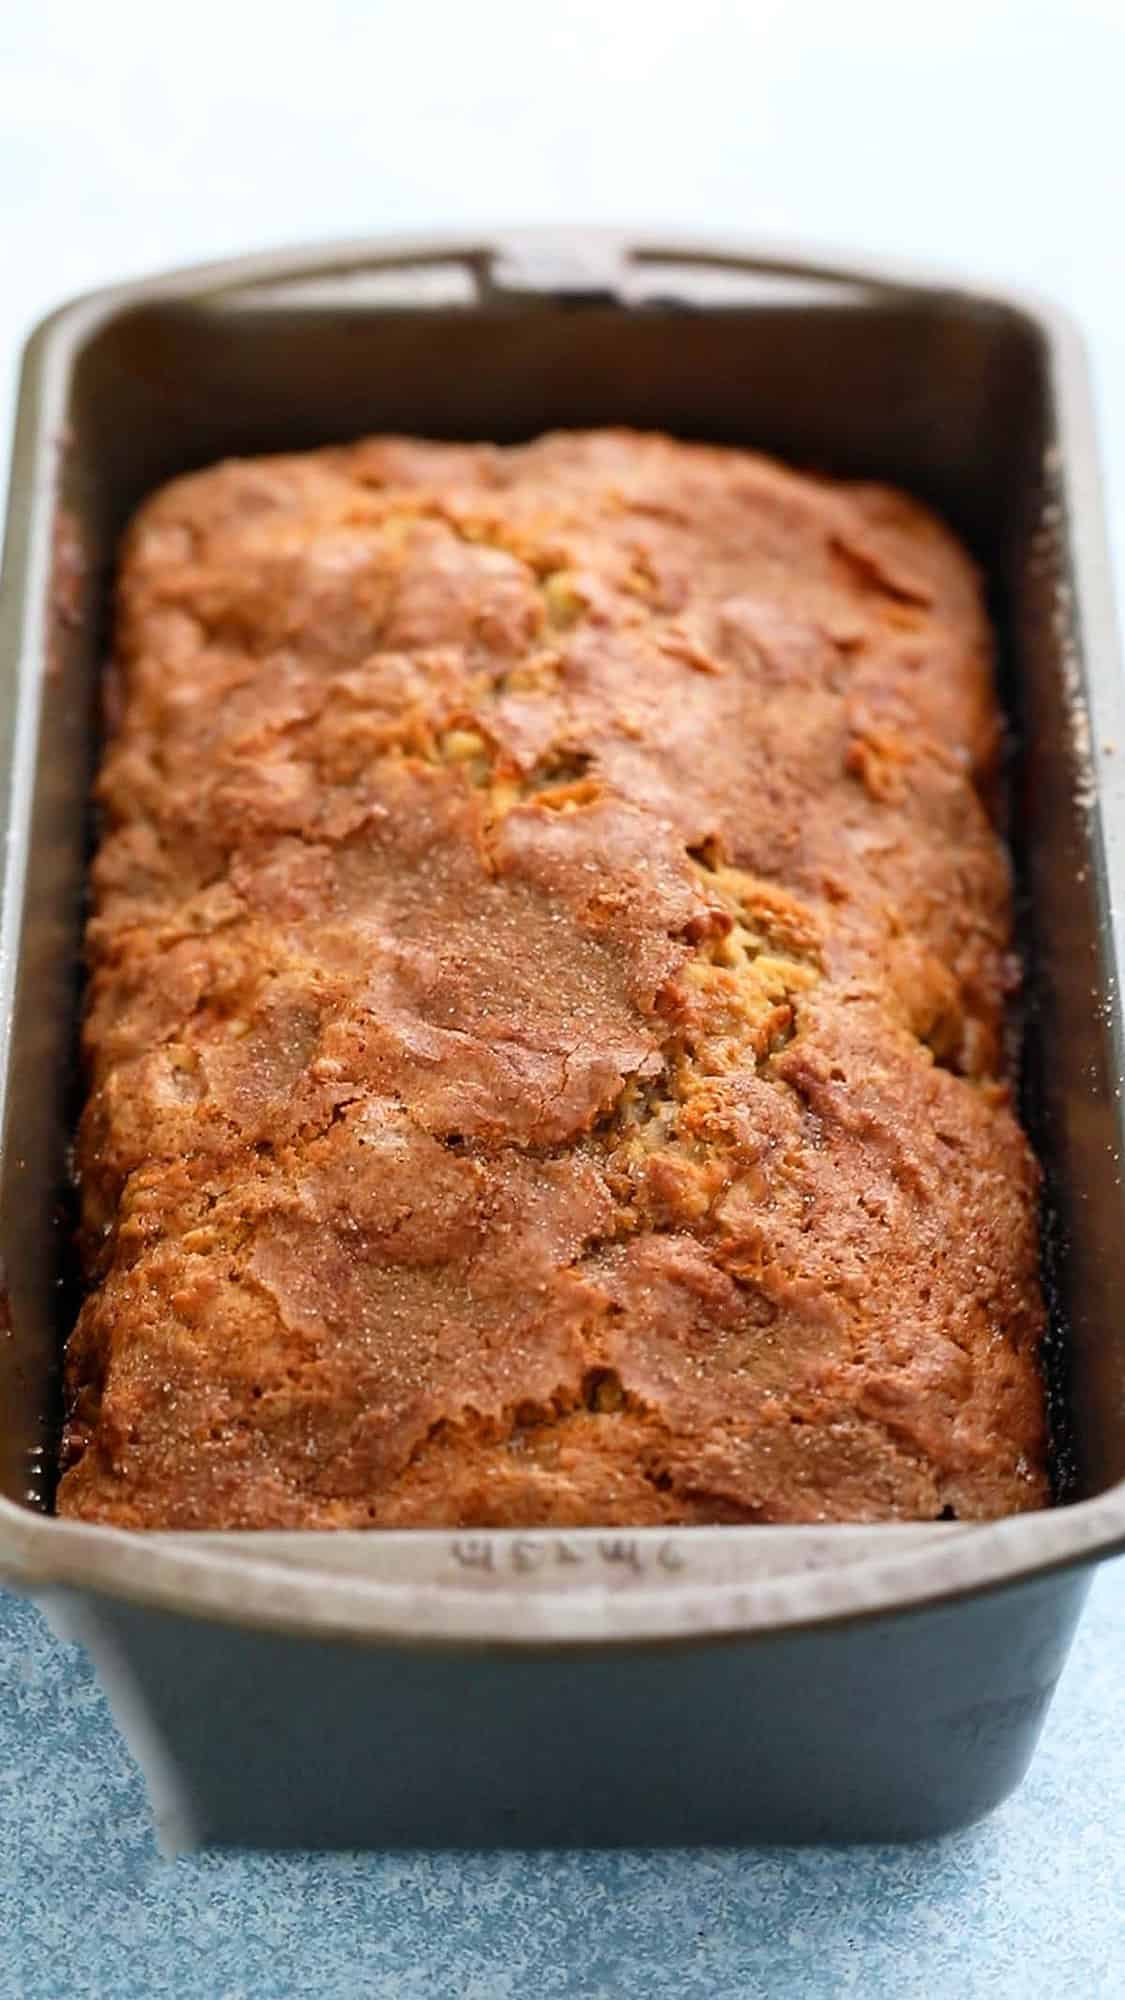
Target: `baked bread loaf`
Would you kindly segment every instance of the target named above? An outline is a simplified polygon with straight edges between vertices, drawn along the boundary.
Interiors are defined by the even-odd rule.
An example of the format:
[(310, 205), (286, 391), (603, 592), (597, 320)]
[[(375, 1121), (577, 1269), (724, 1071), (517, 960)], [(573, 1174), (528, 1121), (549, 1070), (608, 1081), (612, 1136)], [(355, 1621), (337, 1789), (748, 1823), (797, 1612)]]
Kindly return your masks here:
[(173, 1528), (815, 1522), (993, 1516), (1046, 1503), (1036, 1166), (1010, 1108), (1002, 1031), (1014, 983), (1008, 860), (990, 815), (1000, 733), (988, 628), (972, 564), (938, 521), (895, 490), (802, 477), (758, 455), (598, 430), (505, 449), (375, 438), (346, 449), (228, 464), (173, 482), (145, 505), (124, 543), (88, 944), (87, 1103), (78, 1142), (87, 1296), (68, 1350), (62, 1514), (135, 1526)]

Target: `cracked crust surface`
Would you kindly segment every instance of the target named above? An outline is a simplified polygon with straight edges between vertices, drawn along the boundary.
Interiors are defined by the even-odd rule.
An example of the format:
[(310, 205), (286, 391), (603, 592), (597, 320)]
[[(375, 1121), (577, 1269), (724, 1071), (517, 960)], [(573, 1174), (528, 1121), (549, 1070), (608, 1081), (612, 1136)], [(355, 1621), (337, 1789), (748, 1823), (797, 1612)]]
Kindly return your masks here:
[(608, 430), (503, 449), (381, 439), (305, 455), (225, 464), (168, 485), (140, 511), (123, 548), (89, 944), (88, 1099), (78, 1144), (88, 1294), (70, 1344), (62, 1513), (138, 1526), (580, 1525), (986, 1517), (1046, 1502), (1035, 1164), (1009, 1108), (1002, 1023), (1014, 981), (1007, 858), (990, 818), (999, 731), (988, 630), (972, 565), (940, 523), (898, 492), (805, 478), (751, 454)]

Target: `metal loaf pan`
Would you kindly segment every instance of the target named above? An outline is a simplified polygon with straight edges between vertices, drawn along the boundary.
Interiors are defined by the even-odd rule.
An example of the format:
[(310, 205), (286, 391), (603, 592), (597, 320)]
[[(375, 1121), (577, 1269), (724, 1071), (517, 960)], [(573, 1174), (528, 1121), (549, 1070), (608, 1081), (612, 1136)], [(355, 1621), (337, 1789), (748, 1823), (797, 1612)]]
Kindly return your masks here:
[[(1125, 1544), (1125, 1208), (1121, 1185), (1121, 932), (1125, 919), (1125, 725), (1083, 363), (1072, 334), (1051, 311), (914, 274), (827, 266), (729, 244), (553, 233), (495, 239), (390, 241), (248, 259), (103, 292), (64, 308), (33, 336), (24, 366), (11, 496), (1, 628), (5, 863), (0, 964), (3, 1114), (0, 1240), (7, 1285), (0, 1354), (0, 1570), (87, 1639), (148, 1776), (166, 1839), (315, 1845), (907, 1838), (935, 1833), (983, 1814), (1017, 1782), (1029, 1758), (1096, 1559)], [(1048, 1172), (1048, 1271), (1054, 1314), (1061, 1459), (1075, 1466), (1068, 1505), (991, 1524), (598, 1533), (139, 1535), (50, 1517), (60, 1346), (69, 1312), (65, 1153), (73, 1107), (78, 948), (99, 667), (114, 543), (131, 510), (158, 481), (221, 456), (319, 444), (382, 429), (498, 440), (610, 421), (762, 447), (804, 463), (901, 482), (945, 511), (989, 573), (1016, 736), (1015, 824), (1030, 966), (1026, 1112)]]

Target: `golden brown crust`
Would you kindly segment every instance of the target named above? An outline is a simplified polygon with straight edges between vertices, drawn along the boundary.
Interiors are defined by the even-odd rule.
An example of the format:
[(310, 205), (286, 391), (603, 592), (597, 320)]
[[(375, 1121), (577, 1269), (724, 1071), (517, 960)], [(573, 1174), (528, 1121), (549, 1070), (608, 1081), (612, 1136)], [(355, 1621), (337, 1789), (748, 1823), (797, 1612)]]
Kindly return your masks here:
[(67, 1354), (72, 1406), (60, 1511), (129, 1525), (193, 1527), (856, 1520), (1001, 1514), (1046, 1500), (1035, 1166), (1006, 1102), (1001, 1027), (1013, 977), (1007, 860), (983, 805), (999, 741), (988, 631), (972, 566), (942, 526), (899, 493), (805, 478), (753, 455), (606, 430), (505, 450), (374, 439), (348, 449), (220, 466), (169, 485), (142, 509), (124, 548), (89, 955), (89, 1097), (79, 1141), (88, 1296)]

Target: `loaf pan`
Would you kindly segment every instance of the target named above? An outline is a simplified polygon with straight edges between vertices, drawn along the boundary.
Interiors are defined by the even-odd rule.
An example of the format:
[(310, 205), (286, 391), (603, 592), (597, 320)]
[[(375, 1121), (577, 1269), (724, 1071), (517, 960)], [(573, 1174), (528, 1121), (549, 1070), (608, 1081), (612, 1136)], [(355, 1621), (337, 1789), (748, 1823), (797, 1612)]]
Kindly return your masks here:
[[(0, 969), (3, 1117), (0, 1240), (6, 1283), (0, 1353), (0, 1571), (88, 1644), (146, 1773), (166, 1841), (320, 1845), (890, 1839), (932, 1835), (982, 1815), (1018, 1782), (1032, 1751), (1095, 1561), (1125, 1544), (1125, 1202), (1121, 1182), (1121, 927), (1125, 919), (1125, 726), (1084, 367), (1074, 335), (1052, 310), (913, 273), (838, 266), (729, 244), (562, 232), (467, 240), (396, 240), (246, 259), (102, 292), (65, 307), (31, 338), (20, 392), (1, 626), (5, 851)], [(222, 456), (316, 445), (381, 430), (503, 440), (606, 422), (767, 449), (809, 466), (900, 482), (937, 506), (973, 546), (989, 578), (1014, 737), (1013, 818), (1028, 963), (1025, 1113), (1047, 1171), (1046, 1235), (1059, 1506), (993, 1524), (547, 1533), (142, 1534), (52, 1518), (60, 1347), (74, 1307), (66, 1198), (88, 797), (113, 548), (128, 515), (159, 481)]]

